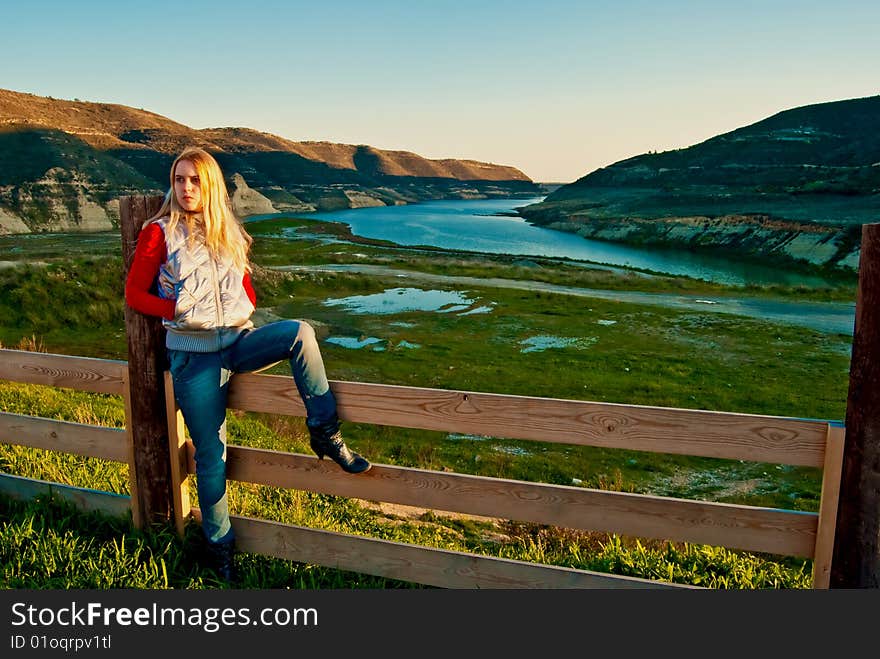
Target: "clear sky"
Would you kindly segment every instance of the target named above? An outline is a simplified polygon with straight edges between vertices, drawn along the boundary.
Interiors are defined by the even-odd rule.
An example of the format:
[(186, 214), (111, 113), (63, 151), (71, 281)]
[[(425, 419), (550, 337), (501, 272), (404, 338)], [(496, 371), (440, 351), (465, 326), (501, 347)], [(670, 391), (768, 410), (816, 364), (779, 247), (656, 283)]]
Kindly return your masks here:
[(244, 126), (295, 140), (321, 140), (411, 151), (428, 158), (465, 158), (515, 166), (536, 181), (569, 182), (598, 168), (641, 153), (687, 146), (796, 106), (880, 94), (880, 0), (653, 0), (534, 0), (436, 0), (186, 1), (115, 2), (23, 0), (4, 4), (0, 26), (0, 88), (58, 98), (116, 103), (147, 109), (194, 128)]

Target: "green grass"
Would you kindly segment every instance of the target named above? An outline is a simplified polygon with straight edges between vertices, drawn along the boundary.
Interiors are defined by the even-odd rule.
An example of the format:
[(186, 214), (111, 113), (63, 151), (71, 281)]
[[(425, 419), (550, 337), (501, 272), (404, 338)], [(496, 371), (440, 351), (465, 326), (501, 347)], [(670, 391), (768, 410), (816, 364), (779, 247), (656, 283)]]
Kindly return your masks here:
[[(0, 587), (32, 589), (208, 589), (227, 587), (211, 569), (205, 567), (200, 530), (195, 524), (189, 524), (182, 539), (168, 526), (158, 525), (142, 530), (132, 529), (130, 520), (97, 513), (83, 513), (61, 499), (45, 497), (23, 502), (0, 495)], [(242, 588), (379, 588), (412, 587), (406, 584), (250, 554), (239, 554), (236, 559), (242, 578)]]
[[(488, 306), (490, 313), (405, 312), (387, 315), (356, 314), (323, 301), (409, 285), (398, 278), (326, 273), (281, 273), (265, 266), (278, 263), (373, 262), (398, 268), (481, 277), (526, 278), (588, 287), (743, 294), (739, 291), (687, 279), (643, 276), (543, 262), (524, 267), (512, 259), (315, 241), (282, 241), (262, 236), (256, 241), (254, 278), (261, 310), (276, 316), (308, 319), (317, 329), (330, 378), (462, 390), (841, 420), (845, 413), (850, 338), (732, 316), (682, 311), (478, 285), (463, 291), (473, 307)], [(230, 497), (233, 513), (404, 542), (717, 588), (806, 588), (810, 582), (811, 562), (702, 546), (642, 540), (504, 521), (478, 521), (425, 512), (413, 519), (336, 497), (231, 482)], [(375, 462), (531, 481), (811, 511), (817, 511), (821, 482), (815, 469), (469, 436), (349, 423), (345, 429), (348, 442)], [(197, 534), (190, 528), (184, 542), (166, 528), (135, 532), (121, 523), (54, 509), (55, 503), (6, 503), (0, 566), (7, 587), (212, 588), (219, 584), (198, 559)], [(125, 360), (121, 258), (110, 253), (48, 258), (49, 246), (40, 243), (50, 265), (0, 269), (0, 341), (4, 346)], [(127, 467), (116, 463), (6, 445), (0, 446), (0, 472), (127, 494)], [(120, 397), (0, 382), (0, 410), (121, 428), (125, 420)], [(246, 588), (399, 588), (413, 585), (244, 554), (238, 558)], [(309, 453), (303, 419), (229, 411), (231, 444)], [(853, 292), (848, 283), (830, 291), (761, 291), (762, 295), (846, 300)], [(378, 337), (384, 350), (348, 349), (322, 341), (329, 336)], [(569, 346), (526, 354), (522, 340), (541, 335), (572, 338)], [(100, 562), (110, 556), (125, 568), (116, 570)], [(96, 587), (91, 585), (103, 570), (111, 577)], [(284, 364), (268, 372), (287, 373)]]

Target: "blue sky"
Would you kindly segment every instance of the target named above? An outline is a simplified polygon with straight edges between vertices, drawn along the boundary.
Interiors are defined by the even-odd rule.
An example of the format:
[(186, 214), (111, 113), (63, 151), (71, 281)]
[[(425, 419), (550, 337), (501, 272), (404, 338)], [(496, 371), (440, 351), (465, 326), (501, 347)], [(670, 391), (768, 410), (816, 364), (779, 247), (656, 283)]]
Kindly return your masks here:
[(394, 1), (250, 2), (66, 2), (33, 0), (4, 6), (0, 46), (0, 88), (59, 98), (118, 103), (152, 111), (192, 127), (245, 126), (296, 140), (323, 140), (411, 151), (430, 158), (467, 158), (516, 166), (536, 181), (571, 181), (595, 169), (646, 151), (685, 147), (795, 106), (880, 94), (880, 1), (849, 1), (594, 1), (438, 0), (428, 3)]

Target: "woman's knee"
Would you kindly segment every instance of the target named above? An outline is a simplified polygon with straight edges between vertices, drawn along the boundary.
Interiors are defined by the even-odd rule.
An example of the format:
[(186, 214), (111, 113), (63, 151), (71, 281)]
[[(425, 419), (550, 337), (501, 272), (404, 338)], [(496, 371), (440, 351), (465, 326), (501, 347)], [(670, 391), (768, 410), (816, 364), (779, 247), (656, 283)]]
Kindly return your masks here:
[(316, 334), (314, 328), (308, 323), (304, 321), (296, 321), (298, 324), (298, 328), (296, 336), (296, 341), (300, 342), (304, 345), (310, 345), (316, 343)]
[(304, 322), (300, 322), (293, 348), (292, 355), (298, 354), (303, 358), (309, 360), (316, 359), (320, 352), (316, 333), (313, 327), (308, 323)]
[(274, 328), (274, 332), (275, 340), (281, 342), (286, 345), (291, 357), (295, 353), (302, 350), (302, 348), (317, 343), (316, 334), (313, 328), (309, 323), (299, 320), (285, 320), (278, 321)]

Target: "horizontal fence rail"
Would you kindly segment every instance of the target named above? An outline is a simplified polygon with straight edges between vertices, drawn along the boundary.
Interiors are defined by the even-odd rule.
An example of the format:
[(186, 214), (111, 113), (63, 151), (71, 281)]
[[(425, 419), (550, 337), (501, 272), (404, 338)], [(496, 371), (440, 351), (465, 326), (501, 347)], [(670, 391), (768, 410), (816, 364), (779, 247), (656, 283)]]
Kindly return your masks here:
[[(817, 467), (823, 464), (828, 422), (782, 417), (542, 398), (500, 394), (452, 391), (393, 385), (331, 381), (341, 418), (349, 421), (418, 429), (465, 433), (507, 438), (565, 443), (601, 447)], [(290, 377), (239, 373), (230, 382), (229, 406), (241, 410), (303, 416), (305, 411)]]
[[(376, 464), (356, 480), (313, 456), (230, 445), (228, 449), (228, 476), (231, 480), (494, 518), (665, 540), (697, 543), (765, 553), (814, 558), (814, 586), (827, 587), (845, 429), (827, 421), (743, 414), (331, 381), (342, 420), (389, 426), (591, 446), (818, 467), (824, 469), (820, 513), (785, 510), (564, 486)], [(680, 587), (673, 584), (433, 549), (235, 516), (234, 521), (242, 550), (440, 587), (621, 588)], [(127, 387), (127, 362), (0, 349), (0, 379), (124, 395)], [(131, 460), (129, 435), (124, 430), (4, 413), (0, 413), (0, 442), (124, 462)], [(245, 411), (302, 416), (306, 413), (291, 377), (239, 373), (231, 379), (229, 407)], [(194, 473), (193, 449), (173, 400), (170, 378), (166, 375), (167, 416), (177, 510), (199, 519), (198, 508), (189, 509), (187, 476)], [(0, 482), (0, 490), (28, 491), (28, 487), (6, 475)], [(85, 489), (79, 499), (93, 501), (100, 497)], [(111, 495), (109, 506), (119, 509), (119, 495)], [(175, 520), (182, 531), (183, 518)]]
[(130, 511), (130, 496), (35, 479), (0, 473), (0, 492), (14, 499), (32, 499), (39, 496), (48, 495), (67, 501), (88, 512), (96, 511), (119, 517), (124, 516)]
[(0, 438), (7, 443), (122, 462), (127, 462), (129, 449), (125, 431), (120, 429), (0, 412)]
[(432, 586), (447, 588), (550, 588), (555, 589), (572, 588), (654, 589), (658, 588), (691, 589), (696, 587), (575, 569), (432, 548), (248, 518), (233, 516), (237, 542), (243, 550), (287, 559)]
[(0, 379), (26, 383), (70, 388), (90, 392), (122, 395), (125, 388), (125, 376), (127, 369), (127, 362), (121, 361), (4, 349), (0, 349)]
[[(333, 465), (326, 465), (310, 456), (241, 447), (229, 446), (228, 479), (259, 484), (476, 515), (633, 536), (725, 546), (738, 549), (807, 557), (812, 556), (816, 538), (818, 514), (607, 491), (433, 471), (376, 464), (356, 482)], [(187, 441), (188, 473), (195, 473), (192, 443)]]

